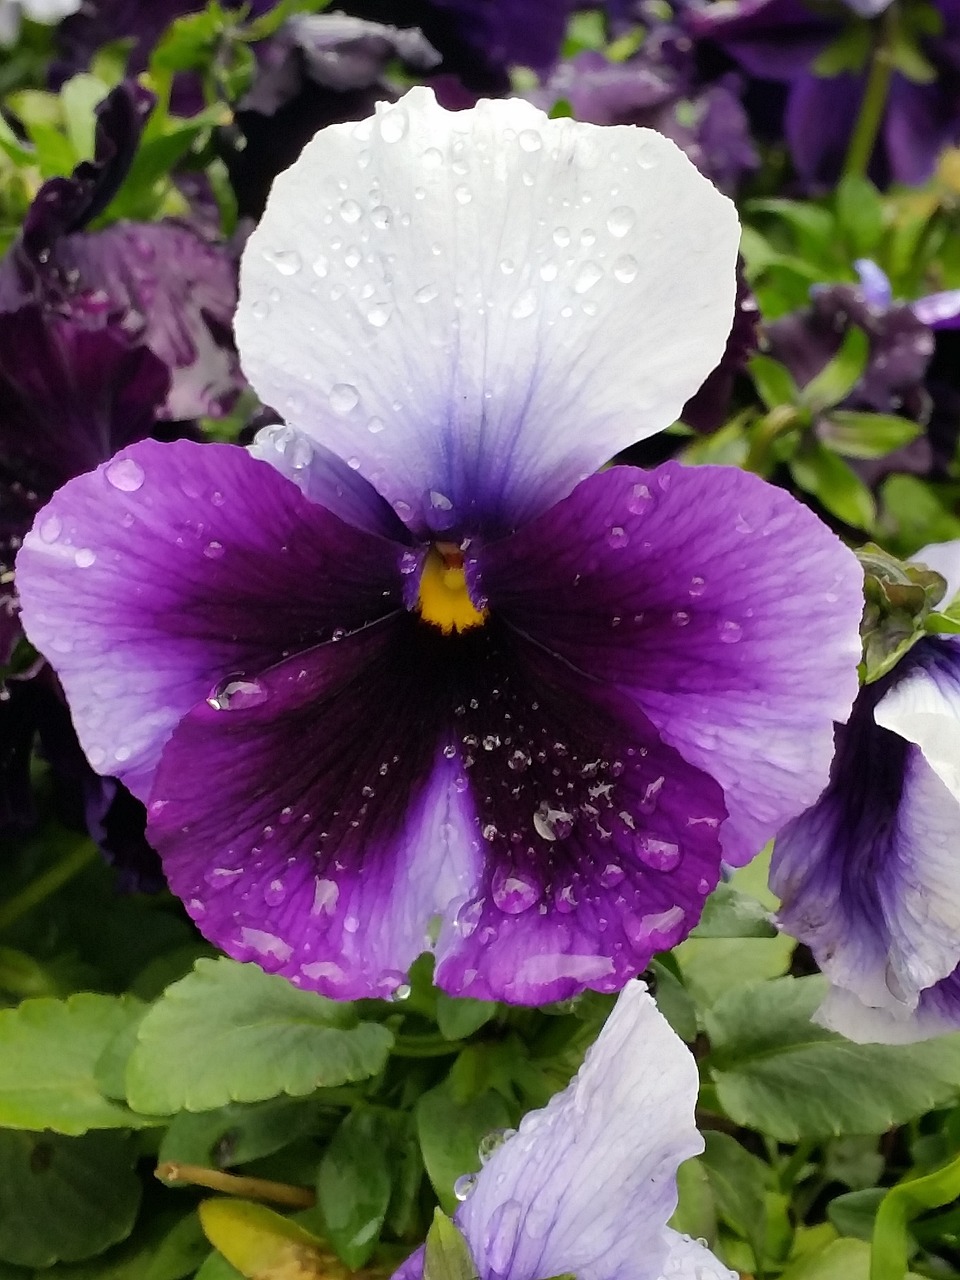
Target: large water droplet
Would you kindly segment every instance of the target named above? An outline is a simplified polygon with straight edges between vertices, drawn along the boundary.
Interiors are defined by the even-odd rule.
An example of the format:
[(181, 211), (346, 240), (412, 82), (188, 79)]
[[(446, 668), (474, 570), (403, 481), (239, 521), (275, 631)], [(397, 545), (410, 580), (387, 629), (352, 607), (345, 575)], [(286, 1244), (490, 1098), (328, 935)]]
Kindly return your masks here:
[(629, 535), (623, 527), (619, 526), (613, 526), (609, 531), (607, 537), (607, 544), (613, 549), (619, 549), (625, 547), (629, 542)]
[(233, 677), (221, 682), (207, 698), (207, 703), (212, 709), (220, 711), (242, 710), (262, 704), (269, 696), (267, 691), (259, 681)]
[(371, 211), (370, 218), (371, 222), (377, 229), (384, 230), (388, 228), (392, 220), (392, 212), (389, 207), (382, 205), (378, 205)]
[(84, 568), (91, 567), (96, 561), (96, 554), (91, 548), (80, 548), (75, 552), (74, 561), (78, 568)]
[(453, 1192), (457, 1200), (462, 1202), (466, 1200), (475, 1188), (477, 1180), (477, 1173), (470, 1173), (462, 1175), (456, 1179), (453, 1185)]
[(509, 870), (499, 865), (494, 873), (492, 884), (492, 895), (495, 905), (506, 914), (514, 915), (522, 913), (534, 905), (541, 898), (542, 888), (529, 873), (518, 870)]
[(582, 295), (594, 286), (603, 276), (602, 268), (595, 261), (589, 260), (582, 265), (575, 279), (573, 287), (575, 292)]
[(291, 276), (297, 274), (302, 269), (302, 258), (296, 250), (284, 250), (274, 251), (266, 250), (263, 255), (266, 261), (275, 267), (278, 272), (285, 276)]
[(507, 1127), (492, 1129), (482, 1137), (478, 1145), (478, 1154), (482, 1164), (486, 1164), (493, 1155), (504, 1143), (515, 1135), (517, 1131), (513, 1128)]
[(720, 623), (718, 630), (718, 637), (722, 643), (729, 644), (737, 643), (742, 638), (742, 628), (741, 624), (733, 620), (726, 620)]
[(520, 132), (518, 136), (518, 142), (522, 150), (528, 153), (534, 153), (540, 150), (542, 146), (542, 138), (539, 132), (531, 129), (525, 129)]
[(643, 834), (637, 839), (637, 853), (641, 860), (652, 869), (663, 872), (671, 871), (679, 865), (682, 857), (680, 846), (674, 842)]
[(574, 823), (573, 815), (564, 810), (552, 808), (547, 802), (541, 802), (533, 817), (533, 826), (537, 833), (545, 840), (551, 842), (564, 839), (571, 833)]
[(346, 199), (341, 202), (339, 208), (340, 217), (345, 223), (350, 224), (356, 223), (360, 218), (362, 214), (362, 209), (358, 202), (352, 199)]
[(618, 238), (623, 238), (634, 228), (636, 221), (636, 215), (634, 210), (628, 206), (618, 206), (611, 211), (607, 219), (607, 228), (612, 235)]
[(553, 240), (556, 245), (561, 248), (569, 247), (572, 237), (570, 230), (565, 226), (559, 226), (553, 232)]
[(213, 540), (206, 544), (203, 550), (203, 555), (209, 559), (217, 559), (222, 558), (225, 553), (224, 545), (220, 541)]
[(637, 277), (639, 267), (636, 259), (630, 255), (620, 256), (614, 263), (613, 272), (615, 279), (624, 284), (632, 283)]
[(351, 384), (341, 383), (334, 385), (331, 389), (328, 397), (331, 408), (337, 413), (344, 414), (351, 412), (359, 402), (359, 394), (356, 387)]
[(369, 324), (375, 328), (382, 328), (387, 324), (392, 314), (392, 310), (388, 304), (378, 304), (371, 308), (367, 313), (367, 320)]
[(409, 119), (405, 108), (399, 106), (382, 112), (378, 119), (380, 135), (384, 141), (391, 144), (399, 142), (408, 132)]
[(44, 543), (51, 544), (55, 542), (59, 537), (62, 531), (62, 520), (58, 517), (53, 515), (48, 517), (40, 524), (39, 531), (39, 537)]
[(536, 292), (532, 289), (527, 289), (522, 292), (512, 305), (510, 313), (513, 319), (525, 319), (534, 314), (537, 309), (538, 301)]
[(115, 459), (109, 463), (105, 471), (106, 479), (114, 488), (124, 492), (136, 492), (143, 486), (145, 476), (143, 469), (133, 458), (127, 457)]
[(457, 202), (461, 205), (467, 205), (471, 202), (473, 197), (472, 192), (468, 186), (461, 184), (455, 188), (454, 195)]

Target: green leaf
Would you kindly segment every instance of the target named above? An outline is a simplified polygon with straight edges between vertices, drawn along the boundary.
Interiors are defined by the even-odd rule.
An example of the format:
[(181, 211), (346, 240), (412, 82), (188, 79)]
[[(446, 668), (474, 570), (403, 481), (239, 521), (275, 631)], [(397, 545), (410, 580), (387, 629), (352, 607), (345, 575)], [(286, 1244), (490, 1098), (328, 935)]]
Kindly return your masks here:
[(898, 416), (835, 409), (819, 420), (821, 438), (835, 451), (847, 457), (863, 459), (879, 458), (907, 445), (920, 435), (922, 428), (915, 422)]
[(706, 899), (701, 917), (691, 936), (702, 938), (774, 938), (778, 936), (778, 931), (772, 921), (770, 914), (756, 898), (735, 888), (731, 884), (720, 883), (711, 895)]
[(319, 1168), (317, 1194), (328, 1237), (339, 1257), (353, 1270), (359, 1269), (368, 1261), (377, 1245), (390, 1202), (393, 1184), (390, 1159), (395, 1128), (384, 1113), (374, 1108), (358, 1108), (349, 1114), (340, 1125), (325, 1152)]
[(844, 27), (842, 33), (819, 54), (813, 62), (811, 68), (814, 75), (824, 78), (832, 78), (846, 72), (858, 73), (864, 69), (871, 52), (872, 45), (871, 28), (866, 22), (855, 20)]
[(686, 1042), (691, 1043), (695, 1040), (698, 1031), (697, 1012), (696, 1004), (692, 996), (677, 976), (665, 964), (658, 960), (653, 960), (650, 965), (653, 981), (651, 985), (658, 1008), (675, 1032)]
[(24, 1266), (47, 1267), (59, 1261), (77, 1261), (96, 1255), (130, 1234), (139, 1208), (141, 1185), (133, 1169), (137, 1149), (127, 1134), (98, 1133), (69, 1138), (58, 1135), (0, 1131), (0, 1259)]
[(298, 1224), (260, 1204), (222, 1197), (203, 1200), (198, 1210), (202, 1227), (210, 1243), (245, 1277), (255, 1280), (318, 1280), (328, 1275), (331, 1258), (322, 1241)]
[(221, 1168), (256, 1160), (274, 1153), (314, 1127), (317, 1109), (314, 1102), (281, 1097), (261, 1103), (245, 1104), (235, 1103), (209, 1111), (198, 1113), (184, 1111), (175, 1116), (160, 1144), (158, 1162), (190, 1163)]
[(81, 73), (73, 77), (64, 84), (60, 92), (63, 109), (64, 126), (73, 149), (79, 159), (93, 158), (96, 121), (95, 109), (109, 92), (109, 86), (97, 77), (86, 73)]
[(789, 370), (771, 357), (761, 354), (756, 354), (748, 361), (748, 368), (758, 394), (766, 407), (771, 410), (783, 405), (796, 405), (800, 399), (800, 392)]
[(825, 1248), (797, 1260), (782, 1273), (781, 1280), (868, 1280), (869, 1266), (869, 1247), (860, 1241), (853, 1239), (839, 1239), (831, 1242)]
[(853, 252), (851, 256), (863, 257), (872, 255), (883, 236), (885, 223), (884, 205), (878, 190), (870, 180), (860, 175), (850, 174), (841, 179), (835, 191), (834, 205), (838, 222)]
[(846, 462), (817, 441), (808, 438), (802, 449), (789, 462), (791, 474), (798, 487), (816, 497), (826, 510), (851, 527), (870, 531), (876, 522), (876, 506), (871, 492)]
[(870, 1280), (900, 1280), (906, 1270), (911, 1251), (908, 1223), (914, 1218), (928, 1210), (949, 1204), (960, 1198), (960, 1157), (936, 1171), (919, 1177), (908, 1179), (891, 1188), (880, 1204), (876, 1219), (871, 1254)]
[(869, 341), (865, 332), (856, 325), (851, 325), (844, 333), (841, 346), (836, 355), (801, 390), (801, 404), (815, 415), (841, 402), (850, 394), (866, 370), (869, 354)]
[(868, 1242), (872, 1237), (876, 1215), (886, 1191), (881, 1187), (867, 1187), (837, 1196), (827, 1205), (827, 1213), (830, 1221), (842, 1236), (851, 1237)]
[(423, 1280), (476, 1280), (478, 1272), (467, 1243), (454, 1223), (437, 1208), (426, 1240), (423, 1271)]
[(919, 85), (931, 85), (937, 80), (937, 68), (925, 54), (917, 39), (902, 26), (898, 24), (894, 29), (890, 56), (895, 70), (908, 80)]
[(62, 1001), (46, 998), (24, 1001), (16, 1009), (0, 1010), (0, 1126), (12, 1129), (48, 1129), (74, 1136), (92, 1129), (131, 1128), (154, 1123), (104, 1095), (97, 1082), (96, 1065), (105, 1048), (129, 1023), (140, 1016), (142, 1006), (135, 1000), (82, 992)]
[(694, 1238), (705, 1239), (711, 1246), (716, 1238), (717, 1231), (716, 1208), (709, 1178), (700, 1158), (691, 1158), (682, 1163), (677, 1172), (678, 1205), (668, 1224), (672, 1229)]
[(494, 1002), (477, 1000), (467, 997), (453, 998), (440, 991), (437, 996), (436, 1015), (437, 1024), (442, 1036), (451, 1041), (466, 1039), (496, 1016), (499, 1006)]
[(704, 1134), (705, 1147), (701, 1160), (712, 1190), (718, 1214), (739, 1235), (749, 1243), (754, 1256), (754, 1271), (760, 1271), (763, 1267), (767, 1209), (765, 1197), (770, 1180), (770, 1167), (748, 1152), (732, 1136), (711, 1130)]
[(198, 959), (194, 972), (171, 986), (139, 1025), (138, 1042), (127, 1067), (128, 1098), (136, 1108), (150, 1114), (209, 1110), (234, 1102), (255, 1102), (285, 1094), (300, 1097), (321, 1088), (368, 1078), (383, 1069), (394, 1038), (381, 1024), (361, 1022), (354, 1007), (297, 989), (278, 976), (266, 974), (256, 966), (223, 959)]
[(193, 1274), (209, 1253), (209, 1247), (196, 1214), (176, 1209), (141, 1215), (141, 1221), (127, 1240), (112, 1247), (92, 1261), (60, 1265), (44, 1272), (42, 1280), (180, 1280)]
[(306, 13), (315, 13), (327, 7), (330, 0), (280, 0), (271, 10), (245, 25), (241, 33), (244, 40), (251, 42), (256, 42), (271, 36), (293, 16)]
[(827, 990), (826, 981), (818, 977), (787, 978), (735, 988), (719, 999), (705, 1017), (711, 1048), (708, 1064), (721, 1105), (731, 1120), (786, 1142), (851, 1134), (879, 1134), (895, 1124), (902, 1124), (933, 1107), (955, 1100), (960, 1092), (960, 1034), (905, 1046), (856, 1045), (810, 1021)]
[(421, 1095), (415, 1107), (416, 1125), (426, 1170), (442, 1207), (453, 1213), (459, 1203), (453, 1191), (454, 1184), (460, 1176), (476, 1172), (480, 1168), (479, 1145), (482, 1138), (493, 1130), (510, 1126), (511, 1117), (503, 1098), (490, 1089), (466, 1101), (457, 1101), (446, 1083)]

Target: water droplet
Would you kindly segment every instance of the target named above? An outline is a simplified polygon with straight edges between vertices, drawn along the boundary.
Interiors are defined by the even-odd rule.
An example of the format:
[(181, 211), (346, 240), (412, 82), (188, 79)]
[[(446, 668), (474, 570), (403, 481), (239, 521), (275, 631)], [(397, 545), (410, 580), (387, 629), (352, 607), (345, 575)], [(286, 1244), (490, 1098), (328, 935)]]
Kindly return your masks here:
[(610, 547), (614, 549), (619, 549), (625, 547), (629, 542), (629, 535), (622, 526), (613, 526), (609, 531), (607, 537), (607, 542)]
[(607, 219), (607, 228), (612, 235), (618, 238), (623, 238), (634, 228), (636, 221), (635, 211), (628, 206), (618, 206), (611, 211)]
[(39, 528), (39, 535), (42, 542), (49, 544), (54, 543), (59, 537), (62, 531), (62, 522), (59, 517), (53, 515), (46, 518), (41, 524)]
[(285, 276), (291, 276), (297, 274), (302, 269), (302, 260), (300, 254), (294, 250), (268, 251), (264, 251), (264, 257), (267, 262), (274, 266), (279, 273)]
[(515, 319), (524, 319), (534, 314), (537, 309), (538, 299), (536, 292), (532, 289), (527, 289), (522, 292), (512, 305), (510, 312), (511, 317)]
[(478, 1145), (478, 1153), (481, 1163), (485, 1165), (493, 1155), (504, 1143), (515, 1135), (517, 1131), (511, 1127), (495, 1128), (483, 1136)]
[(269, 696), (267, 691), (259, 681), (234, 677), (220, 682), (206, 700), (208, 705), (214, 710), (223, 711), (242, 710), (262, 704)]
[(560, 248), (564, 248), (570, 245), (572, 238), (569, 228), (563, 226), (559, 226), (554, 230), (552, 238), (555, 244)]
[(384, 430), (385, 424), (379, 417), (374, 416), (368, 421), (367, 426), (368, 431), (372, 434), (378, 434)]
[(143, 468), (131, 457), (115, 459), (109, 463), (105, 471), (106, 479), (114, 488), (124, 492), (137, 492), (142, 486), (145, 479)]
[(548, 803), (543, 801), (533, 815), (533, 826), (537, 833), (545, 840), (552, 842), (566, 838), (573, 829), (574, 821), (573, 815), (566, 811), (552, 808)]
[(551, 282), (557, 278), (559, 271), (557, 264), (553, 260), (548, 260), (541, 265), (539, 269), (539, 274), (541, 279), (546, 282)]
[(348, 224), (353, 224), (357, 222), (362, 215), (362, 211), (361, 207), (357, 201), (352, 199), (346, 199), (340, 203), (339, 210), (340, 216), (343, 221)]
[(82, 568), (91, 567), (96, 561), (96, 554), (91, 548), (80, 548), (75, 552), (74, 561), (78, 568)]
[(628, 503), (628, 509), (631, 514), (641, 514), (650, 504), (652, 497), (649, 487), (643, 483), (633, 484)]
[(225, 551), (223, 544), (218, 541), (214, 540), (206, 544), (203, 550), (203, 555), (209, 559), (219, 559), (224, 555)]
[(596, 233), (592, 228), (584, 228), (580, 234), (579, 240), (582, 247), (589, 248), (595, 243), (597, 238)]
[(454, 193), (455, 198), (459, 204), (464, 206), (469, 204), (473, 198), (471, 190), (468, 186), (461, 184), (455, 188)]
[(453, 1192), (457, 1200), (462, 1202), (466, 1200), (475, 1188), (477, 1180), (477, 1173), (470, 1173), (462, 1175), (455, 1180), (453, 1187)]
[(737, 643), (742, 638), (742, 625), (733, 620), (726, 620), (720, 623), (718, 630), (718, 637), (722, 643), (731, 644)]
[(439, 296), (439, 289), (437, 285), (433, 284), (429, 284), (423, 286), (416, 291), (414, 295), (415, 301), (421, 304), (424, 304), (434, 300)]
[(265, 320), (270, 314), (270, 306), (265, 300), (257, 299), (251, 305), (251, 313), (256, 320)]
[(341, 383), (334, 385), (331, 389), (328, 397), (331, 408), (337, 413), (344, 414), (351, 412), (358, 405), (360, 397), (356, 387), (351, 384)]
[(443, 163), (444, 158), (442, 152), (436, 148), (430, 147), (424, 151), (421, 158), (423, 163), (426, 168), (435, 169), (440, 167)]
[(492, 895), (495, 905), (506, 914), (513, 915), (519, 914), (531, 908), (541, 898), (542, 888), (528, 873), (518, 870), (511, 870), (498, 865), (494, 873), (492, 881)]
[(520, 132), (518, 136), (518, 142), (522, 150), (528, 153), (534, 153), (540, 150), (542, 146), (542, 137), (537, 131), (530, 129), (525, 129)]
[(388, 143), (395, 143), (401, 141), (408, 131), (409, 119), (405, 108), (397, 106), (382, 112), (379, 116), (378, 122), (381, 138)]
[(392, 220), (392, 212), (387, 206), (379, 205), (374, 208), (371, 212), (370, 217), (371, 222), (377, 229), (384, 230), (388, 228)]
[(589, 260), (582, 265), (575, 279), (573, 287), (576, 293), (582, 295), (590, 289), (602, 278), (603, 272), (601, 267), (595, 261)]
[(620, 257), (614, 262), (613, 271), (615, 279), (624, 284), (632, 283), (636, 279), (639, 269), (637, 260), (629, 254)]
[(604, 888), (610, 888), (614, 887), (623, 881), (625, 874), (624, 870), (618, 864), (610, 863), (605, 866), (601, 872), (599, 877), (600, 883)]
[(686, 610), (677, 610), (672, 613), (671, 618), (672, 624), (678, 627), (683, 627), (689, 624), (691, 615)]
[(378, 304), (369, 310), (366, 317), (368, 322), (375, 328), (383, 328), (388, 322), (392, 313), (390, 306), (386, 304)]
[(286, 888), (283, 882), (277, 878), (268, 883), (263, 892), (264, 903), (269, 906), (278, 906), (283, 902), (286, 897)]
[(680, 863), (682, 856), (680, 846), (674, 842), (643, 834), (637, 839), (637, 853), (641, 860), (651, 869), (663, 872), (673, 871)]
[(325, 278), (329, 270), (329, 259), (324, 255), (319, 255), (313, 263), (312, 268), (316, 275), (321, 278)]

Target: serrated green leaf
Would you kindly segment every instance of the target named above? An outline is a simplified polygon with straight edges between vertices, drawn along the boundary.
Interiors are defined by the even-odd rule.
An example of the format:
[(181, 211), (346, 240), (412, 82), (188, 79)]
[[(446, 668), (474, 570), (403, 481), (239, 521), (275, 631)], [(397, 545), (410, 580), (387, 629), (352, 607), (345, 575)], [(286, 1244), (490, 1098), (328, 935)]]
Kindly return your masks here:
[(733, 1121), (785, 1142), (852, 1134), (880, 1134), (960, 1095), (960, 1034), (905, 1046), (857, 1045), (811, 1022), (811, 1017), (826, 993), (826, 980), (818, 977), (787, 978), (735, 988), (717, 1000), (705, 1017), (711, 1048), (709, 1067), (721, 1105)]
[(898, 416), (834, 409), (820, 420), (819, 427), (821, 438), (835, 451), (847, 457), (869, 459), (882, 457), (909, 444), (921, 434), (922, 428), (915, 422)]
[(16, 1008), (0, 1012), (0, 1127), (34, 1130), (49, 1129), (68, 1135), (78, 1135), (93, 1129), (132, 1128), (156, 1122), (105, 1096), (97, 1083), (96, 1066), (106, 1046), (132, 1021), (139, 1017), (143, 1007), (136, 1000), (81, 992), (63, 1001), (46, 998), (25, 1001)]
[(459, 1203), (452, 1190), (457, 1177), (475, 1172), (481, 1167), (478, 1151), (481, 1139), (493, 1130), (509, 1126), (511, 1117), (503, 1098), (496, 1092), (488, 1090), (466, 1101), (457, 1101), (446, 1083), (420, 1096), (415, 1107), (416, 1125), (426, 1170), (442, 1207), (453, 1213)]
[(240, 964), (224, 958), (198, 960), (193, 973), (170, 986), (139, 1026), (138, 1042), (127, 1066), (128, 1098), (137, 1109), (150, 1114), (211, 1110), (231, 1102), (258, 1102), (284, 1094), (301, 1097), (317, 1089), (368, 1078), (382, 1070), (393, 1042), (392, 1034), (381, 1024), (360, 1021), (355, 1008), (294, 987), (279, 976), (266, 974), (254, 964)]
[(801, 403), (814, 415), (843, 401), (851, 392), (866, 370), (869, 353), (869, 341), (865, 332), (856, 325), (851, 325), (844, 333), (841, 346), (836, 355), (801, 389)]
[(876, 504), (870, 491), (848, 464), (817, 441), (807, 440), (803, 448), (789, 460), (790, 473), (798, 487), (817, 498), (825, 509), (851, 527), (868, 531), (874, 527), (876, 520)]
[(127, 1134), (92, 1133), (70, 1138), (59, 1135), (0, 1131), (0, 1259), (23, 1266), (47, 1267), (59, 1261), (77, 1261), (96, 1255), (130, 1235), (140, 1202), (141, 1184), (133, 1169), (137, 1150)]
[(453, 1222), (437, 1209), (426, 1240), (423, 1271), (423, 1280), (476, 1280), (478, 1273), (467, 1242)]

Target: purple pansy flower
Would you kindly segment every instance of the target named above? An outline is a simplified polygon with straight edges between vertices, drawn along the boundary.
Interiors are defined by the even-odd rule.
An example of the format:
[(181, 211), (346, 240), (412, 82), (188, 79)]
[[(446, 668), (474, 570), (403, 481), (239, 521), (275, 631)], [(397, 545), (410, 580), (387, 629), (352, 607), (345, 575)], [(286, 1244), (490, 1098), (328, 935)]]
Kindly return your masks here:
[[(829, 786), (815, 806), (791, 822), (776, 839), (770, 883), (783, 902), (780, 917), (785, 929), (808, 945), (833, 986), (817, 1019), (854, 1040), (892, 1043), (913, 1041), (960, 1028), (960, 637), (941, 635), (922, 638), (889, 674), (862, 689), (848, 724), (837, 729), (837, 748)], [(929, 547), (915, 557), (948, 578), (948, 599), (960, 586), (960, 542)]]
[[(697, 38), (708, 38), (722, 48), (752, 76), (788, 85), (784, 132), (797, 171), (804, 181), (817, 187), (832, 183), (840, 174), (866, 88), (868, 68), (828, 76), (815, 74), (814, 63), (852, 22), (871, 18), (889, 6), (868, 0), (858, 3), (805, 4), (802, 0), (723, 0), (690, 9), (689, 28)], [(960, 3), (956, 0), (933, 0), (933, 21), (911, 30), (921, 56), (915, 61), (926, 60), (932, 73), (928, 79), (909, 79), (898, 66), (894, 69), (870, 173), (879, 182), (923, 183), (931, 176), (942, 149), (960, 139), (960, 114), (957, 105), (960, 82)], [(904, 10), (902, 21), (911, 27), (910, 10)]]
[[(525, 1115), (517, 1132), (505, 1138), (481, 1169), (454, 1219), (471, 1249), (479, 1280), (533, 1280), (570, 1273), (587, 1280), (736, 1280), (735, 1275), (703, 1245), (666, 1226), (677, 1204), (676, 1172), (680, 1164), (704, 1149), (693, 1119), (699, 1078), (692, 1055), (663, 1018), (641, 981), (626, 985), (574, 1081), (543, 1108)], [(421, 1280), (424, 1250), (420, 1249), (395, 1272), (394, 1280)]]
[(117, 223), (99, 231), (86, 229), (107, 207), (126, 176), (154, 102), (154, 96), (131, 80), (115, 88), (98, 107), (95, 160), (81, 162), (70, 177), (54, 178), (44, 183), (32, 204), (18, 238), (0, 264), (0, 313), (14, 313), (27, 306), (38, 306), (51, 315), (71, 317), (82, 313), (86, 324), (98, 323), (147, 346), (171, 372), (171, 383), (162, 416), (174, 421), (221, 413), (232, 403), (242, 385), (230, 328), (236, 296), (236, 264), (233, 254), (224, 246), (209, 242), (186, 222)]
[(725, 859), (742, 864), (825, 784), (835, 718), (843, 719), (855, 694), (862, 578), (856, 558), (805, 507), (749, 474), (725, 468), (595, 469), (628, 444), (665, 427), (721, 355), (733, 313), (738, 228), (734, 211), (670, 142), (652, 131), (550, 120), (525, 101), (484, 101), (468, 112), (446, 113), (423, 88), (368, 120), (323, 130), (278, 182), (244, 254), (237, 336), (252, 385), (288, 422), (262, 433), (252, 454), (234, 446), (142, 443), (64, 488), (38, 517), (17, 564), (30, 638), (56, 663), (90, 762), (144, 797), (171, 886), (210, 939), (303, 985), (344, 998), (394, 991), (421, 950), (436, 951), (438, 984), (448, 991), (529, 1003), (564, 998), (587, 986), (612, 991), (691, 929)]

